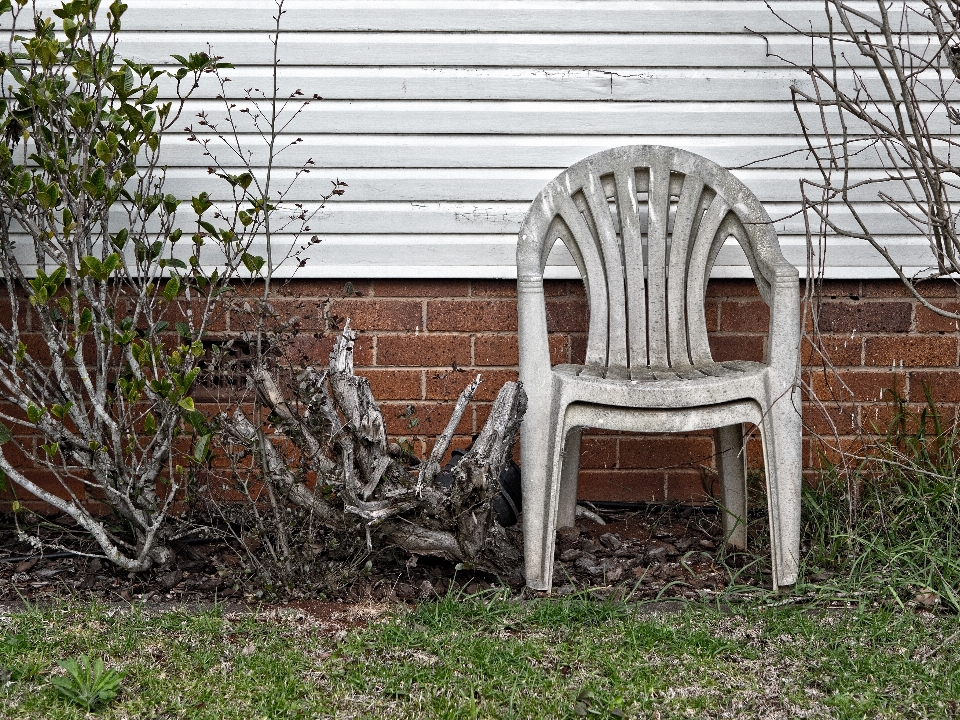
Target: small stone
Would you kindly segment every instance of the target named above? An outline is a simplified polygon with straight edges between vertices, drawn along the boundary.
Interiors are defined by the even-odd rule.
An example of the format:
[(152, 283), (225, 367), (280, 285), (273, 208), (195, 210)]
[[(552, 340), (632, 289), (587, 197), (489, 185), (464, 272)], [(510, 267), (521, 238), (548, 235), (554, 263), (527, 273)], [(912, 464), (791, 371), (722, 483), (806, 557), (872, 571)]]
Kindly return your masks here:
[(417, 590), (411, 585), (407, 583), (399, 583), (396, 588), (396, 593), (399, 598), (405, 600), (412, 600), (417, 598)]
[(162, 587), (168, 590), (172, 588), (178, 584), (182, 576), (182, 571), (178, 569), (161, 576), (160, 583)]
[(684, 537), (677, 542), (676, 541), (675, 546), (679, 551), (684, 552), (689, 548), (692, 543), (692, 539), (688, 537)]
[[(422, 599), (429, 599), (434, 593), (434, 588), (432, 584), (429, 580), (423, 580), (418, 587), (418, 596)], [(466, 589), (468, 594), (473, 594), (473, 592), (470, 588), (475, 587), (472, 585)]]
[(604, 533), (599, 538), (601, 544), (609, 549), (616, 551), (624, 544), (618, 534), (610, 533)]
[(570, 562), (575, 560), (582, 555), (582, 551), (576, 548), (572, 548), (562, 552), (560, 555), (560, 560), (563, 562)]
[(596, 557), (588, 553), (584, 553), (576, 560), (575, 564), (577, 568), (588, 571), (598, 566), (597, 559)]
[(568, 596), (574, 593), (576, 589), (574, 585), (568, 583), (559, 587), (554, 593), (558, 596)]
[(706, 549), (716, 549), (716, 543), (709, 539), (704, 538), (699, 541), (700, 546)]
[(589, 538), (584, 538), (580, 544), (580, 548), (583, 552), (588, 553), (596, 553), (600, 548)]
[(606, 574), (606, 578), (609, 583), (615, 583), (622, 577), (623, 573), (623, 568), (618, 566), (608, 570)]
[(647, 549), (646, 555), (649, 560), (660, 560), (666, 557), (667, 553), (666, 547), (662, 544), (658, 544)]

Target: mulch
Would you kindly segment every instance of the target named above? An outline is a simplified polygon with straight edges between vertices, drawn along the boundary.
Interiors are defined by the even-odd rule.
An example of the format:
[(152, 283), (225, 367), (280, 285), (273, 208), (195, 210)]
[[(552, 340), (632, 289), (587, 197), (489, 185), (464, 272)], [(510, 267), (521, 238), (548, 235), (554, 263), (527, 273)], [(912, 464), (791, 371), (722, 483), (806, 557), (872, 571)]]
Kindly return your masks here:
[[(524, 592), (521, 571), (503, 579), (481, 572), (459, 569), (450, 563), (426, 557), (406, 558), (394, 549), (374, 550), (365, 569), (341, 586), (279, 592), (264, 588), (250, 572), (245, 549), (237, 544), (211, 541), (177, 545), (178, 559), (173, 566), (130, 575), (103, 560), (53, 552), (40, 555), (29, 545), (19, 540), (10, 517), (0, 516), (0, 602), (39, 602), (68, 597), (107, 602), (138, 602), (150, 604), (209, 604), (215, 602), (256, 604), (284, 600), (308, 607), (314, 602), (414, 602), (432, 599), (450, 592), (475, 593), (508, 586), (515, 592)], [(584, 518), (573, 528), (558, 530), (553, 593), (563, 596), (587, 589), (598, 597), (616, 596), (637, 599), (706, 598), (725, 590), (734, 576), (738, 584), (769, 585), (764, 556), (733, 554), (724, 549), (719, 513), (713, 508), (659, 506), (637, 510), (597, 509), (607, 524), (601, 525)], [(54, 534), (58, 527), (48, 519), (40, 528)], [(515, 542), (521, 541), (518, 528), (508, 529)], [(335, 553), (328, 560), (337, 562)]]

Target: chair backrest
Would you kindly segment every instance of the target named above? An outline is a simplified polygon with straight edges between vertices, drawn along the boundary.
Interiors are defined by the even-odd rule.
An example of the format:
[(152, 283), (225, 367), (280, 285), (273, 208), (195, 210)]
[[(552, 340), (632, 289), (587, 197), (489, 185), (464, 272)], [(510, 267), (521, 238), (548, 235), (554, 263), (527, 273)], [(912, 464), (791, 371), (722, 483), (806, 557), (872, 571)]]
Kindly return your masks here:
[(518, 279), (522, 282), (541, 281), (548, 254), (558, 238), (563, 241), (577, 265), (586, 286), (591, 312), (585, 364), (611, 367), (684, 367), (711, 361), (704, 309), (704, 295), (712, 266), (724, 241), (733, 235), (742, 247), (764, 299), (771, 303), (772, 262), (783, 261), (772, 222), (753, 193), (728, 171), (705, 158), (679, 149), (660, 146), (625, 146), (601, 152), (576, 163), (550, 182), (534, 201), (521, 227), (518, 249)]

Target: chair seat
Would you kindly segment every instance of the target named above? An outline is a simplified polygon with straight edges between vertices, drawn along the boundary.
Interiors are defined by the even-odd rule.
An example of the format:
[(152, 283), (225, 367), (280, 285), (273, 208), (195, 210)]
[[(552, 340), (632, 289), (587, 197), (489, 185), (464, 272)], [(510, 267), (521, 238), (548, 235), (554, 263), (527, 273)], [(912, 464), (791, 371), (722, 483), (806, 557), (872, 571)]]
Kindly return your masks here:
[(753, 397), (763, 392), (763, 382), (768, 366), (757, 362), (738, 360), (709, 363), (681, 368), (642, 366), (638, 368), (609, 367), (568, 364), (553, 366), (552, 372), (567, 402), (588, 402), (606, 405), (658, 408), (692, 407)]

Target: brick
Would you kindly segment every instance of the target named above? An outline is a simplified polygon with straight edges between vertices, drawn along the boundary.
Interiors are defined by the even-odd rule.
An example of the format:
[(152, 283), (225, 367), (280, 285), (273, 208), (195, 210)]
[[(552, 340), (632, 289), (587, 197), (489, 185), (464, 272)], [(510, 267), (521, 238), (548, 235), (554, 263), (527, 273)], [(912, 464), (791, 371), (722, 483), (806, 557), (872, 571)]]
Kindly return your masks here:
[(547, 300), (546, 305), (546, 312), (548, 332), (588, 332), (588, 308), (585, 300), (575, 300)]
[(570, 353), (568, 362), (575, 364), (583, 364), (585, 361), (587, 342), (587, 335), (570, 335)]
[(916, 402), (925, 402), (924, 383), (929, 389), (932, 397), (936, 403), (953, 402), (960, 402), (960, 370), (931, 371), (922, 370), (909, 372), (909, 400)]
[(723, 299), (739, 297), (759, 297), (759, 291), (754, 280), (738, 279), (714, 279), (709, 282), (705, 294), (707, 298), (719, 298)]
[(862, 365), (863, 349), (863, 338), (859, 336), (852, 337), (848, 335), (820, 335), (817, 348), (812, 344), (810, 335), (802, 338), (801, 345), (801, 363), (805, 366), (822, 366), (824, 355), (835, 367), (856, 366)]
[(486, 300), (439, 300), (427, 302), (427, 329), (432, 332), (441, 331), (517, 331), (517, 305), (515, 301)]
[(357, 370), (357, 374), (368, 378), (374, 398), (379, 402), (390, 400), (422, 400), (422, 370), (369, 369)]
[(306, 279), (296, 278), (289, 281), (274, 281), (272, 288), (275, 294), (291, 297), (339, 298), (371, 295), (371, 284), (369, 280), (327, 279)]
[(843, 370), (835, 373), (821, 370), (811, 372), (810, 383), (817, 399), (824, 400), (837, 400), (845, 402), (856, 401), (860, 402), (881, 401), (888, 397), (887, 390), (894, 389), (901, 393), (906, 387), (906, 375), (902, 373), (893, 373), (888, 370)]
[(751, 301), (726, 301), (720, 303), (720, 330), (728, 332), (753, 332), (766, 334), (769, 330), (769, 308), (761, 299)]
[(909, 367), (932, 367), (957, 366), (958, 341), (956, 337), (942, 336), (920, 336), (914, 335), (907, 337), (894, 337), (886, 336), (869, 338), (865, 340), (864, 364), (869, 365), (890, 367), (894, 365)]
[(715, 332), (720, 329), (720, 325), (719, 321), (720, 317), (720, 303), (715, 301), (707, 301), (705, 304), (705, 324), (708, 332)]
[(553, 282), (564, 282), (566, 287), (566, 294), (584, 297), (586, 296), (586, 288), (582, 280), (570, 280), (566, 281), (550, 281)]
[[(38, 488), (64, 500), (70, 500), (70, 490), (82, 503), (86, 497), (86, 486), (78, 480), (71, 478), (65, 478), (63, 483), (50, 471), (39, 469), (22, 470), (26, 480), (34, 483)], [(17, 486), (17, 497), (22, 500), (40, 500), (23, 487)], [(7, 479), (11, 484), (13, 480)]]
[[(516, 366), (519, 361), (518, 341), (516, 335), (476, 335), (474, 342), (474, 357), (476, 366)], [(568, 362), (568, 338), (561, 335), (551, 335), (548, 339), (552, 365), (560, 364)]]
[(830, 466), (842, 465), (846, 461), (857, 462), (852, 457), (863, 454), (865, 442), (863, 437), (842, 437), (838, 439), (834, 438), (825, 438), (819, 442), (814, 463), (814, 467), (826, 468)]
[(617, 467), (617, 437), (584, 437), (581, 442), (580, 463), (580, 469), (613, 469)]
[[(917, 304), (916, 309), (916, 331), (921, 332), (932, 332), (947, 333), (960, 331), (960, 319), (947, 318)], [(960, 314), (960, 303), (954, 302), (936, 302), (935, 306), (952, 313)]]
[(725, 335), (712, 334), (708, 337), (712, 355), (715, 361), (738, 360), (745, 360), (762, 362), (764, 358), (764, 347), (765, 337), (757, 335)]
[(896, 333), (905, 333), (911, 329), (913, 303), (889, 301), (891, 302), (825, 302), (820, 305), (819, 327), (821, 332)]
[[(900, 280), (871, 280), (862, 282), (862, 297), (907, 298), (911, 298), (914, 296)], [(916, 288), (924, 295), (930, 297), (956, 297), (957, 293), (954, 283), (950, 281), (932, 281), (925, 283), (919, 283)]]
[[(305, 330), (325, 330), (328, 324), (327, 319), (326, 301), (321, 299), (293, 298), (295, 299), (273, 299), (270, 304), (279, 320), (284, 323), (294, 317), (297, 318), (296, 327)], [(235, 332), (241, 330), (249, 330), (255, 327), (256, 316), (245, 318), (235, 310), (231, 314), (231, 322), (230, 329)]]
[(423, 329), (422, 308), (420, 301), (385, 300), (387, 299), (346, 299), (333, 301), (330, 311), (332, 317), (338, 320), (341, 325), (348, 317), (351, 322), (351, 327), (360, 331), (404, 331), (413, 332)]
[(858, 406), (853, 404), (819, 403), (804, 403), (802, 410), (803, 425), (805, 433), (832, 437), (836, 434), (844, 435), (857, 433), (859, 429), (859, 417)]
[(657, 437), (625, 437), (620, 439), (619, 468), (661, 469), (689, 465), (712, 465), (714, 452), (712, 440), (704, 437), (690, 437), (679, 434)]
[(455, 363), (460, 366), (468, 366), (471, 362), (470, 336), (437, 334), (432, 333), (415, 336), (406, 335), (398, 336), (378, 336), (376, 356), (378, 366), (450, 367)]
[(698, 471), (691, 470), (687, 471), (672, 471), (668, 473), (666, 484), (666, 501), (697, 505), (711, 504), (713, 498), (719, 496), (720, 491), (718, 479), (715, 475), (702, 473)]
[(580, 473), (578, 485), (578, 499), (590, 501), (632, 501), (663, 502), (665, 498), (665, 475), (662, 471), (626, 470), (585, 470)]
[[(427, 373), (426, 386), (426, 400), (456, 400), (464, 388), (477, 376), (478, 372), (473, 370), (462, 372), (444, 371), (440, 373)], [(493, 401), (505, 383), (517, 380), (518, 374), (516, 370), (480, 371), (481, 383), (474, 396), (474, 401)]]
[[(293, 336), (287, 344), (285, 350), (285, 356), (292, 362), (299, 364), (313, 363), (321, 366), (326, 366), (336, 336), (331, 334), (301, 332)], [(368, 366), (373, 364), (373, 336), (362, 335), (357, 338), (354, 345), (354, 362), (356, 366)]]
[[(860, 298), (862, 293), (861, 282), (854, 280), (825, 280), (821, 282), (815, 282), (813, 290), (814, 294), (819, 294), (821, 298), (828, 298), (832, 299), (847, 298), (856, 300)], [(806, 281), (801, 280), (801, 296), (805, 295), (806, 287)]]
[[(450, 419), (455, 403), (416, 402), (406, 403), (387, 402), (380, 404), (388, 434), (396, 436), (437, 436), (442, 433)], [(456, 434), (469, 435), (473, 433), (473, 415), (469, 407), (457, 427)]]
[[(898, 409), (892, 403), (878, 403), (860, 406), (861, 421), (864, 429), (869, 432), (882, 436), (894, 428), (894, 424), (899, 425)], [(906, 412), (905, 431), (909, 434), (915, 433), (919, 425), (918, 421), (922, 413), (928, 409), (925, 403), (919, 402), (910, 402), (902, 409)], [(956, 415), (956, 406), (948, 403), (939, 403), (937, 407), (937, 413), (942, 424), (948, 425)], [(928, 412), (926, 431), (932, 435), (935, 431), (933, 419)]]
[(372, 282), (372, 294), (378, 297), (402, 297), (423, 298), (468, 297), (470, 292), (470, 280), (405, 280), (379, 279)]
[(490, 298), (514, 298), (517, 296), (516, 285), (516, 281), (510, 280), (472, 280), (470, 294), (473, 297)]

